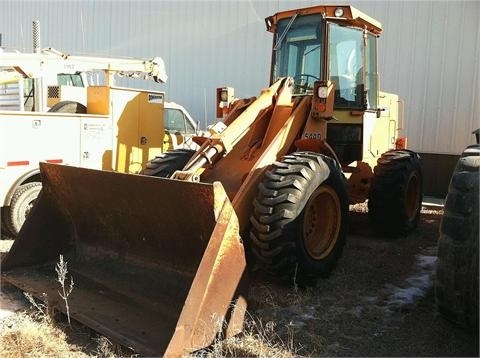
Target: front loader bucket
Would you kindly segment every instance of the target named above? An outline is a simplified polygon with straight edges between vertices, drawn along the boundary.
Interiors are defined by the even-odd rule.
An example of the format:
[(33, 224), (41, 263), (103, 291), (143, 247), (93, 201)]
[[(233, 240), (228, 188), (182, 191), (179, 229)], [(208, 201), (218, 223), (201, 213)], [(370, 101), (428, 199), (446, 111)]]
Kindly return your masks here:
[(244, 251), (238, 232), (238, 220), (221, 184), (204, 184), (41, 163), (43, 189), (14, 244), (2, 263), (2, 278), (65, 312), (65, 305), (58, 292), (60, 288), (55, 268), (61, 253), (68, 264), (68, 276), (73, 276), (74, 286), (68, 301), (70, 316), (84, 324), (143, 355), (156, 356), (178, 356), (209, 345), (217, 338), (236, 334), (241, 330), (246, 306), (246, 267)]

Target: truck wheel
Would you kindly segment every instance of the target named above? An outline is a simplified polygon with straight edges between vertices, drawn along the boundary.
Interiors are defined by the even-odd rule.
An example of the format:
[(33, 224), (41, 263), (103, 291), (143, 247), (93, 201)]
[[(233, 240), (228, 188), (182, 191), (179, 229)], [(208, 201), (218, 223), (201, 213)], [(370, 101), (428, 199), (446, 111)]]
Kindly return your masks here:
[(194, 150), (184, 149), (178, 149), (176, 150), (168, 151), (162, 154), (147, 162), (145, 169), (140, 173), (148, 176), (165, 177), (169, 177), (177, 170), (181, 170), (186, 164), (195, 152)]
[(480, 145), (472, 145), (465, 150), (458, 162), (451, 179), (444, 209), (444, 213), (440, 226), (440, 234), (438, 242), (438, 258), (436, 270), (435, 291), (437, 306), (440, 312), (447, 318), (462, 325), (478, 330), (479, 316), (479, 189)]
[(13, 238), (14, 236), (10, 231), (9, 227), (10, 225), (8, 224), (10, 215), (10, 207), (2, 207), (1, 210), (1, 231), (2, 237), (0, 238), (6, 237)]
[(371, 182), (368, 204), (369, 218), (373, 227), (374, 231), (380, 234), (391, 236), (396, 236), (407, 233), (413, 230), (417, 227), (419, 221), (423, 194), (422, 193), (423, 181), (419, 155), (413, 152), (406, 150), (393, 150), (385, 153), (378, 159), (377, 165), (374, 169), (374, 175)]
[(339, 167), (333, 159), (317, 153), (299, 152), (284, 157), (273, 165), (273, 169), (267, 172), (259, 188), (258, 196), (254, 201), (254, 211), (251, 217), (252, 228), (250, 232), (250, 241), (251, 249), (261, 268), (284, 281), (294, 282), (303, 286), (314, 284), (318, 276), (327, 276), (334, 268), (342, 253), (347, 234), (348, 204), (346, 181)]
[(78, 113), (83, 114), (87, 113), (87, 109), (83, 104), (73, 101), (61, 101), (56, 104), (49, 109), (48, 112), (67, 113)]
[(8, 215), (6, 217), (6, 226), (14, 238), (17, 236), (29, 213), (34, 203), (38, 196), (42, 186), (41, 182), (32, 182), (21, 185), (15, 192), (12, 198)]

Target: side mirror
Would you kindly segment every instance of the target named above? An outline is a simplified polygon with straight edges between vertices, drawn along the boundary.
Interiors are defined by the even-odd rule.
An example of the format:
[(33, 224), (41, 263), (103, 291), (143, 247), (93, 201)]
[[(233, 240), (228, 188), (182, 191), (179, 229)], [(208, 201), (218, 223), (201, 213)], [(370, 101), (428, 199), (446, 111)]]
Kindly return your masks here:
[(476, 144), (480, 144), (480, 128), (472, 132), (473, 135), (474, 133), (476, 140)]
[(197, 137), (200, 133), (201, 132), (200, 127), (200, 122), (198, 119), (196, 122), (195, 135), (197, 135)]

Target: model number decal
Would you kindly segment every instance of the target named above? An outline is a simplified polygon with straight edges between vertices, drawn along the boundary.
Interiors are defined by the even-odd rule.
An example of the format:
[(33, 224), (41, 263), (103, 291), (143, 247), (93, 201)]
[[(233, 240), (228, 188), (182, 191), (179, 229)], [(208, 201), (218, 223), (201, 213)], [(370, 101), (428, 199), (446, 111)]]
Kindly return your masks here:
[(163, 102), (163, 95), (161, 94), (148, 94), (148, 101), (149, 103), (153, 103), (162, 104)]
[(322, 139), (321, 133), (314, 132), (308, 133), (309, 132), (305, 133), (304, 137), (307, 139), (319, 140)]

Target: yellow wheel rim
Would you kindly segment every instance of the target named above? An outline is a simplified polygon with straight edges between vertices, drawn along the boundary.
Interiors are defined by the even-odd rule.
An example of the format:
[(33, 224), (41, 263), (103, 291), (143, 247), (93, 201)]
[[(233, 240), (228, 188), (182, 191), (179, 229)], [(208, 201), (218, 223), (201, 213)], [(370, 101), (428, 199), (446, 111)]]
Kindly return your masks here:
[(406, 194), (406, 200), (405, 198), (406, 206), (406, 214), (408, 221), (412, 220), (416, 217), (419, 207), (420, 203), (419, 199), (420, 195), (420, 181), (417, 172), (412, 172), (408, 180)]
[(328, 186), (319, 186), (313, 193), (306, 205), (304, 213), (303, 235), (306, 250), (311, 257), (316, 260), (322, 259), (329, 255), (336, 243), (339, 234), (342, 221), (340, 200), (335, 190)]

